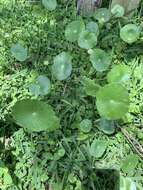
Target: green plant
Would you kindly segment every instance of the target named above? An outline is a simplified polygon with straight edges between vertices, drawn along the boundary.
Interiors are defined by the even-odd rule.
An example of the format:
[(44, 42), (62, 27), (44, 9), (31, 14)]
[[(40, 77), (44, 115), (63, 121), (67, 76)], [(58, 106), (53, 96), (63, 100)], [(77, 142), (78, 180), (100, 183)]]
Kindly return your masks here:
[(139, 27), (134, 24), (129, 24), (125, 25), (125, 26), (121, 28), (120, 32), (120, 36), (122, 40), (130, 44), (135, 42), (139, 39), (140, 33)]
[(37, 131), (37, 132), (45, 130), (46, 131), (53, 131), (59, 127), (59, 119), (56, 117), (54, 112), (52, 108), (48, 105), (42, 102), (35, 100), (23, 100), (16, 103), (13, 108), (12, 113), (14, 119), (17, 124), (25, 128), (30, 132)]
[(11, 52), (14, 57), (19, 61), (21, 61), (21, 62), (26, 60), (28, 56), (27, 53), (27, 49), (24, 48), (21, 44), (17, 43), (18, 44), (14, 44), (11, 48)]
[(54, 58), (54, 64), (52, 66), (52, 71), (53, 75), (57, 78), (56, 79), (60, 80), (64, 80), (70, 76), (72, 71), (72, 57), (69, 53), (63, 52), (61, 53)]
[[(118, 183), (111, 179), (109, 170), (101, 179), (98, 174), (97, 168), (115, 169), (121, 173), (121, 188), (126, 189), (135, 189), (142, 190), (142, 175), (140, 171), (143, 166), (141, 160), (137, 155), (139, 148), (135, 141), (128, 143), (127, 139), (134, 139), (142, 144), (143, 103), (142, 56), (142, 22), (141, 17), (142, 3), (138, 10), (131, 12), (135, 15), (128, 13), (131, 3), (133, 8), (134, 2), (130, 3), (128, 8), (118, 2), (118, 6), (114, 6), (109, 9), (109, 1), (103, 1), (103, 5), (101, 9), (96, 9), (95, 13), (82, 18), (76, 14), (75, 2), (66, 0), (52, 1), (16, 1), (2, 0), (0, 3), (1, 26), (0, 35), (1, 39), (0, 64), (0, 100), (1, 106), (0, 111), (1, 123), (0, 154), (0, 158), (3, 162), (7, 172), (0, 178), (3, 182), (3, 177), (9, 179), (5, 184), (6, 190), (45, 190), (52, 186), (57, 189), (64, 190), (114, 189)], [(129, 43), (122, 38), (120, 33), (124, 27), (132, 23), (138, 28), (139, 33), (131, 34), (130, 42), (134, 37), (134, 43)], [(13, 44), (18, 44), (22, 47), (12, 53), (11, 48)], [(128, 136), (124, 136), (123, 130), (127, 131)], [(23, 58), (23, 51), (28, 55)], [(113, 171), (114, 177), (117, 175)], [(131, 149), (135, 147), (134, 152)], [(135, 41), (135, 36), (138, 36)], [(17, 54), (20, 58), (17, 59)], [(131, 136), (135, 138), (129, 138)]]

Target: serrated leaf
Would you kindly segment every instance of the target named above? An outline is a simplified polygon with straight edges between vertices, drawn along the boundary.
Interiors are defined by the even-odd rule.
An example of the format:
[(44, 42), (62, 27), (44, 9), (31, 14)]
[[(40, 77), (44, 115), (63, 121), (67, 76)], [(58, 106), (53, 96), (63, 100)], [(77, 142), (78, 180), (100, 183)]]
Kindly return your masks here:
[(84, 49), (91, 49), (96, 46), (97, 42), (97, 38), (95, 34), (86, 30), (84, 31), (82, 31), (79, 36), (78, 41), (79, 48), (80, 47)]
[(111, 58), (110, 57), (104, 50), (100, 49), (94, 49), (90, 54), (90, 60), (92, 64), (92, 65), (97, 71), (102, 72), (108, 69), (109, 66), (111, 62)]
[(77, 41), (81, 32), (85, 30), (85, 25), (83, 21), (81, 20), (75, 20), (77, 21), (72, 21), (72, 22), (68, 24), (65, 30), (65, 36), (68, 41), (73, 42)]
[(121, 86), (123, 85), (118, 84), (114, 83), (116, 84), (110, 84), (103, 86), (105, 87), (100, 88), (96, 95), (96, 103), (97, 109), (100, 115), (105, 118), (110, 120), (114, 120), (119, 119), (125, 116), (125, 115), (128, 111), (129, 105), (129, 97), (128, 92), (125, 87)]
[(115, 82), (118, 83), (127, 83), (125, 82), (129, 81), (131, 73), (130, 67), (122, 64), (118, 65), (115, 65), (108, 74), (107, 77), (108, 82), (111, 83)]
[(12, 109), (12, 115), (16, 123), (22, 127), (26, 129), (30, 132), (48, 131), (49, 132), (56, 130), (58, 127), (59, 129), (59, 120), (56, 116), (51, 106), (43, 102), (36, 100), (32, 100), (28, 99), (26, 100), (22, 100), (17, 102)]
[(90, 149), (90, 153), (93, 157), (98, 158), (102, 157), (102, 156), (104, 153), (107, 147), (107, 142), (103, 140), (94, 139), (94, 140), (91, 145)]
[(56, 9), (57, 5), (57, 0), (42, 0), (42, 3), (44, 7), (50, 11), (52, 11)]
[(21, 61), (21, 62), (26, 60), (28, 55), (27, 54), (27, 49), (24, 48), (21, 44), (17, 43), (17, 44), (12, 45), (11, 50), (12, 55), (19, 61)]
[(130, 173), (133, 172), (136, 167), (138, 163), (138, 156), (134, 154), (130, 154), (132, 155), (128, 155), (122, 162), (121, 167), (122, 171), (126, 173)]
[(55, 76), (57, 80), (64, 80), (68, 78), (71, 74), (72, 70), (72, 57), (69, 53), (63, 52), (61, 53), (54, 58), (54, 64), (52, 66), (52, 72), (54, 76)]

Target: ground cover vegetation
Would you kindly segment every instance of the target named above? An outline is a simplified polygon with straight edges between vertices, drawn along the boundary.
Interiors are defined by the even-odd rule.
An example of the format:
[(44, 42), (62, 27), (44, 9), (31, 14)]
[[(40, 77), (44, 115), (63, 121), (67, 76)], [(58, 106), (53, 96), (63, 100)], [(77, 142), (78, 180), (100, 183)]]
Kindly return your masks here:
[(77, 15), (76, 2), (71, 0), (48, 0), (34, 1), (0, 0), (0, 104), (0, 190), (7, 190), (112, 190), (143, 190), (143, 184), (143, 102), (143, 2), (138, 6), (132, 2), (128, 7), (121, 3), (105, 1), (102, 2), (102, 7), (91, 12), (81, 10), (81, 14)]

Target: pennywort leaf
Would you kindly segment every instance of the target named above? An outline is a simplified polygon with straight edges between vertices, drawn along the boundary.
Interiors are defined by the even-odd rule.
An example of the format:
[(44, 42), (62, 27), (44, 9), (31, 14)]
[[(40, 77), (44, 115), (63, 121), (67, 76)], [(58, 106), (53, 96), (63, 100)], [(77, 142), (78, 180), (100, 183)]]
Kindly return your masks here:
[(81, 121), (80, 124), (80, 130), (85, 133), (91, 132), (90, 131), (92, 127), (92, 123), (91, 120), (87, 119), (85, 119)]
[(138, 156), (134, 154), (130, 154), (132, 155), (129, 155), (122, 161), (121, 168), (123, 172), (128, 173), (132, 173), (136, 167), (138, 163)]
[(97, 71), (102, 72), (108, 69), (109, 66), (111, 62), (111, 58), (104, 50), (100, 49), (94, 49), (90, 54), (90, 60), (92, 64), (92, 65)]
[(27, 53), (27, 49), (22, 46), (21, 44), (17, 43), (13, 45), (12, 44), (11, 50), (10, 50), (12, 54), (18, 61), (22, 62), (26, 60), (28, 56)]
[(97, 23), (93, 21), (89, 21), (91, 22), (88, 22), (86, 26), (86, 30), (89, 30), (87, 31), (94, 33), (97, 37), (99, 34), (99, 27)]
[(96, 94), (100, 87), (100, 85), (96, 84), (95, 81), (90, 79), (91, 78), (83, 77), (82, 84), (83, 82), (84, 88), (84, 89), (87, 95), (91, 96), (96, 97)]
[(125, 82), (129, 81), (131, 73), (131, 70), (129, 66), (121, 64), (117, 65), (115, 65), (108, 74), (107, 77), (108, 82), (111, 83), (115, 82), (120, 83), (127, 83)]
[(90, 49), (96, 46), (97, 42), (97, 38), (95, 34), (86, 30), (82, 32), (81, 32), (78, 39), (78, 44), (81, 48), (86, 49)]
[(50, 11), (52, 11), (56, 9), (57, 5), (57, 0), (42, 0), (42, 3), (45, 8)]
[(115, 17), (122, 17), (124, 15), (125, 11), (124, 7), (118, 4), (116, 4), (112, 7), (111, 12)]
[(100, 88), (96, 95), (96, 103), (97, 109), (100, 115), (105, 118), (110, 120), (114, 120), (119, 119), (125, 116), (125, 115), (128, 111), (129, 105), (129, 97), (128, 92), (126, 89), (126, 88), (119, 84), (113, 83), (114, 84), (110, 84), (103, 86), (105, 87)]
[(77, 41), (81, 32), (85, 30), (85, 25), (83, 21), (81, 20), (75, 20), (77, 21), (72, 21), (72, 22), (68, 24), (65, 30), (65, 36), (68, 41), (73, 42)]
[(58, 127), (59, 129), (59, 120), (55, 114), (51, 106), (43, 102), (36, 100), (32, 100), (28, 99), (26, 100), (22, 100), (17, 102), (14, 106), (12, 110), (12, 115), (16, 123), (20, 126), (24, 128), (29, 132), (33, 132), (46, 131), (50, 132), (56, 130)]
[(107, 142), (105, 140), (101, 140), (95, 139), (94, 140), (91, 145), (90, 149), (90, 153), (93, 157), (98, 158), (102, 157), (102, 156), (104, 153), (107, 147)]
[(54, 64), (52, 66), (52, 72), (56, 79), (59, 80), (64, 80), (68, 78), (71, 74), (72, 70), (72, 57), (69, 53), (63, 52), (61, 53), (54, 58)]
[(114, 133), (115, 131), (115, 125), (114, 121), (105, 119), (106, 118), (102, 118), (101, 117), (100, 122), (98, 126), (98, 129), (104, 132), (104, 133), (109, 135)]
[(40, 95), (45, 95), (49, 93), (51, 88), (51, 83), (49, 79), (45, 76), (44, 75), (40, 75), (36, 80), (36, 83), (35, 84), (31, 84), (29, 88), (30, 92), (35, 95), (37, 96)]
[(99, 21), (99, 23), (109, 22), (107, 21), (109, 21), (111, 16), (110, 11), (106, 8), (100, 8), (96, 10), (94, 14), (94, 18)]
[(120, 36), (122, 40), (129, 44), (131, 44), (135, 42), (139, 39), (140, 34), (140, 30), (138, 26), (134, 24), (129, 24), (125, 25), (125, 26), (121, 28), (120, 32)]

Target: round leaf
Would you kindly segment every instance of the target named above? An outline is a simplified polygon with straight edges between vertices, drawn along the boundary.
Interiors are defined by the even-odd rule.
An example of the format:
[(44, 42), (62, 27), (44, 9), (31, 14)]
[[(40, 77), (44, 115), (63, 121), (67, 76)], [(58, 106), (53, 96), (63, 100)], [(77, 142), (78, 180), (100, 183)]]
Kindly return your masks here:
[(85, 30), (85, 26), (83, 21), (81, 20), (76, 20), (78, 21), (74, 21), (68, 24), (65, 31), (65, 36), (68, 41), (73, 42), (77, 41), (81, 32)]
[(128, 155), (125, 159), (126, 160), (123, 160), (121, 168), (124, 173), (132, 173), (135, 169), (138, 163), (138, 156), (133, 154), (132, 155)]
[(115, 126), (114, 121), (108, 120), (104, 118), (102, 118), (100, 119), (100, 123), (98, 127), (98, 128), (106, 134), (110, 134), (109, 135), (114, 133), (115, 131)]
[(49, 93), (51, 88), (51, 84), (49, 79), (45, 76), (42, 76), (42, 75), (37, 78), (37, 83), (40, 87), (40, 95), (45, 95)]
[(119, 64), (121, 65), (118, 65), (114, 66), (108, 74), (107, 77), (109, 83), (116, 82), (123, 83), (127, 82), (130, 78), (130, 76), (131, 72), (129, 67), (125, 65)]
[(86, 28), (88, 31), (94, 33), (97, 37), (99, 34), (99, 28), (97, 23), (92, 21), (91, 21), (87, 23)]
[(14, 44), (11, 48), (11, 52), (14, 57), (19, 61), (21, 61), (21, 62), (26, 60), (28, 55), (27, 54), (27, 49), (26, 49), (21, 45), (18, 43), (16, 44)]
[(84, 86), (84, 89), (87, 95), (91, 96), (96, 97), (96, 94), (100, 87), (99, 85), (94, 82), (94, 80), (92, 80), (86, 77), (84, 77), (82, 82)]
[(60, 80), (64, 80), (70, 76), (72, 71), (72, 61), (71, 63), (72, 57), (68, 54), (70, 53), (63, 52), (61, 53), (54, 58), (54, 64), (52, 66), (52, 71), (53, 75), (57, 78), (56, 79)]
[(96, 104), (99, 114), (107, 119), (119, 119), (125, 116), (125, 115), (128, 111), (129, 105), (129, 98), (128, 91), (123, 86), (119, 84), (116, 84), (112, 83), (114, 84), (110, 84), (103, 86), (105, 87), (100, 88), (96, 95), (97, 100), (96, 103)]
[(106, 8), (102, 8), (98, 9), (95, 11), (94, 18), (100, 22), (101, 23), (108, 22), (110, 19), (110, 11)]
[(37, 84), (31, 84), (29, 87), (29, 89), (30, 93), (36, 96), (40, 95), (40, 86)]
[(98, 158), (102, 157), (102, 156), (104, 153), (107, 147), (107, 142), (103, 140), (99, 140), (95, 139), (92, 143), (90, 149), (90, 153), (93, 157)]
[(122, 17), (124, 15), (125, 11), (124, 7), (120, 6), (122, 5), (116, 4), (115, 4), (111, 10), (111, 13), (116, 17)]
[(85, 133), (91, 132), (90, 131), (92, 127), (92, 123), (91, 120), (87, 119), (85, 119), (81, 121), (80, 126), (80, 130)]
[(50, 11), (52, 11), (56, 9), (57, 5), (57, 0), (42, 0), (42, 3), (44, 7)]
[(138, 40), (139, 36), (140, 36), (140, 32), (139, 27), (134, 24), (129, 24), (125, 25), (122, 29), (121, 27), (120, 34), (121, 39), (127, 43), (131, 44), (132, 43)]
[(12, 111), (12, 115), (17, 124), (25, 128), (30, 132), (36, 131), (34, 132), (44, 131), (48, 131), (48, 132), (56, 130), (59, 126), (59, 120), (56, 116), (51, 106), (42, 102), (37, 100), (32, 100), (28, 99), (26, 100), (22, 100), (17, 102), (14, 106)]
[(108, 69), (109, 66), (111, 62), (111, 59), (109, 55), (104, 51), (100, 49), (97, 49), (93, 50), (90, 54), (90, 60), (93, 66), (97, 71), (102, 72)]
[(95, 34), (85, 30), (86, 31), (81, 32), (79, 36), (78, 43), (78, 45), (82, 48), (86, 49), (90, 49), (96, 46), (97, 42), (97, 38)]
[(36, 81), (36, 84), (31, 84), (29, 88), (30, 92), (35, 95), (37, 96), (40, 95), (45, 95), (49, 93), (51, 88), (51, 84), (49, 79), (45, 76), (42, 75), (38, 77)]

